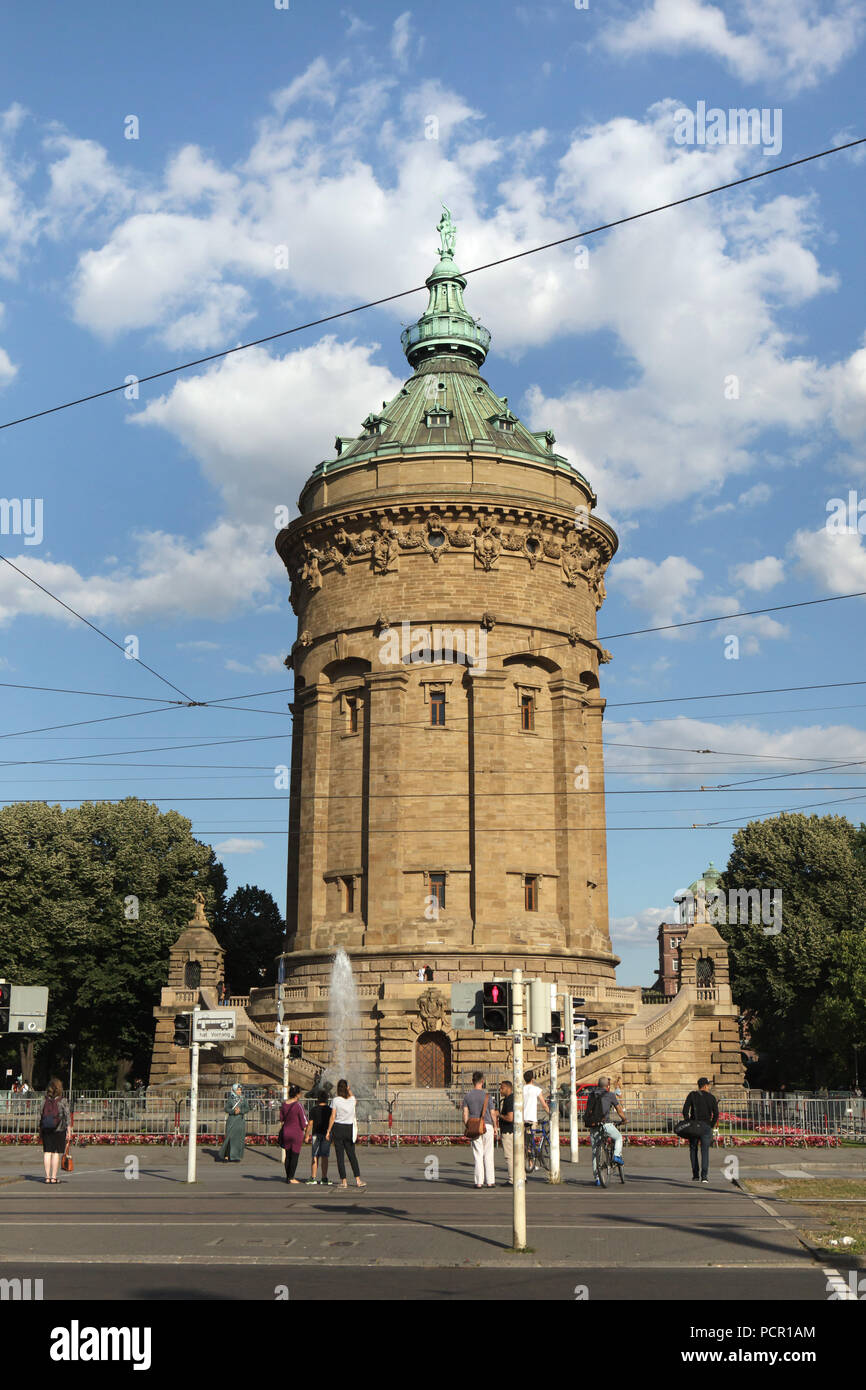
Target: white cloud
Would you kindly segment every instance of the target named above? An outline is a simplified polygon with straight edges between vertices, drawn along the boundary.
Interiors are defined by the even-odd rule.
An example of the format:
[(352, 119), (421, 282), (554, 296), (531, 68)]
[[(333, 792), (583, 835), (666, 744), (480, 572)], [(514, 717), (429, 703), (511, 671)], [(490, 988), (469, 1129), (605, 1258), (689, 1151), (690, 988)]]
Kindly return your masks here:
[(835, 532), (823, 528), (815, 532), (799, 530), (792, 539), (788, 549), (797, 562), (799, 571), (815, 581), (822, 591), (829, 594), (865, 591), (866, 587), (866, 547), (863, 535), (857, 533)]
[(781, 560), (773, 556), (767, 556), (756, 561), (738, 565), (733, 571), (733, 580), (748, 588), (760, 591), (767, 591), (784, 580), (784, 566)]
[(633, 557), (616, 562), (615, 570), (617, 591), (638, 609), (646, 614), (652, 625), (681, 621), (686, 617), (689, 604), (693, 602), (695, 588), (702, 578), (702, 571), (682, 556), (669, 556), (659, 564), (643, 557)]
[(759, 483), (740, 494), (737, 501), (740, 506), (748, 507), (755, 506), (765, 503), (772, 495), (773, 489), (764, 483)]
[(0, 347), (0, 391), (11, 382), (18, 372), (18, 368), (11, 360), (6, 350)]
[[(719, 723), (683, 716), (643, 723), (640, 719), (619, 722), (612, 712), (605, 720), (605, 763), (609, 770), (626, 765), (636, 783), (648, 786), (712, 787), (742, 780), (793, 772), (779, 787), (744, 793), (735, 786), (685, 802), (688, 807), (706, 803), (705, 812), (692, 815), (689, 820), (702, 823), (743, 814), (742, 819), (833, 798), (832, 790), (794, 791), (793, 787), (807, 784), (811, 760), (817, 766), (866, 758), (866, 730), (847, 725), (817, 724), (775, 730), (763, 721), (760, 725), (742, 720)], [(821, 773), (818, 782), (826, 784), (829, 774)], [(832, 806), (820, 814), (836, 813)], [(699, 756), (699, 748), (713, 751)], [(839, 796), (848, 794), (843, 786)]]
[(316, 343), (276, 358), (257, 348), (227, 358), (201, 375), (179, 379), (169, 394), (154, 401), (132, 420), (141, 425), (158, 425), (170, 431), (201, 464), (206, 477), (219, 490), (232, 516), (273, 526), (275, 508), (284, 504), (295, 514), (295, 501), (314, 464), (332, 456), (335, 433), (357, 434), (368, 411), (400, 390), (401, 381), (371, 359), (376, 345), (342, 344), (327, 336)]
[[(20, 568), (82, 615), (97, 621), (111, 619), (124, 624), (124, 632), (135, 632), (135, 623), (184, 618), (223, 620), (265, 603), (272, 595), (272, 581), (279, 581), (281, 566), (272, 551), (273, 532), (266, 528), (220, 521), (195, 542), (161, 532), (141, 533), (134, 540), (135, 556), (124, 567), (103, 575), (84, 576), (69, 564), (24, 556)], [(0, 625), (21, 614), (45, 616), (67, 622), (76, 621), (59, 606), (5, 565), (0, 571)]]
[(390, 49), (393, 60), (404, 71), (408, 64), (408, 51), (410, 38), (411, 12), (405, 11), (397, 18), (393, 25)]
[(657, 946), (658, 929), (662, 922), (670, 922), (676, 911), (673, 905), (667, 908), (647, 908), (635, 914), (610, 919), (611, 938), (614, 942), (637, 946)]
[(669, 54), (696, 52), (715, 57), (745, 82), (782, 80), (790, 92), (812, 87), (837, 70), (858, 45), (864, 25), (863, 6), (856, 0), (828, 0), (822, 7), (817, 0), (799, 0), (793, 7), (789, 0), (740, 0), (732, 6), (738, 22), (734, 28), (724, 8), (701, 0), (655, 0), (627, 23), (609, 22), (601, 39), (609, 50), (627, 57), (650, 52)]
[(212, 845), (215, 855), (222, 856), (236, 854), (248, 854), (256, 852), (264, 848), (264, 842), (256, 839), (230, 838)]

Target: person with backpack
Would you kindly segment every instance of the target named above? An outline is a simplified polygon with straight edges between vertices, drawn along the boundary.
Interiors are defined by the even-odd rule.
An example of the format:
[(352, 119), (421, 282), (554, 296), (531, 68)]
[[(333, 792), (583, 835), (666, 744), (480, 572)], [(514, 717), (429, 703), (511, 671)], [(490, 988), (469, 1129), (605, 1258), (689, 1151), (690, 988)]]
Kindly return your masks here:
[(58, 1078), (52, 1078), (47, 1088), (40, 1115), (39, 1126), (39, 1134), (42, 1142), (45, 1177), (45, 1184), (57, 1184), (61, 1157), (65, 1151), (68, 1131), (71, 1125), (69, 1106), (63, 1095), (63, 1084)]
[[(683, 1106), (682, 1113), (684, 1120), (698, 1125), (700, 1131), (695, 1135), (689, 1135), (689, 1146), (692, 1170), (692, 1181), (699, 1181), (704, 1185), (709, 1185), (709, 1154), (713, 1128), (717, 1125), (719, 1118), (719, 1108), (717, 1099), (711, 1092), (709, 1079), (701, 1076), (697, 1083), (698, 1089), (690, 1092)], [(700, 1170), (699, 1172), (698, 1151), (700, 1145)]]
[(622, 1135), (609, 1118), (611, 1110), (615, 1110), (621, 1120), (625, 1121), (626, 1117), (620, 1106), (617, 1095), (610, 1090), (610, 1077), (600, 1077), (597, 1086), (587, 1093), (584, 1121), (585, 1126), (590, 1132), (592, 1152), (592, 1169), (596, 1187), (601, 1185), (597, 1170), (597, 1156), (600, 1145), (606, 1135), (614, 1139), (614, 1162), (622, 1166)]

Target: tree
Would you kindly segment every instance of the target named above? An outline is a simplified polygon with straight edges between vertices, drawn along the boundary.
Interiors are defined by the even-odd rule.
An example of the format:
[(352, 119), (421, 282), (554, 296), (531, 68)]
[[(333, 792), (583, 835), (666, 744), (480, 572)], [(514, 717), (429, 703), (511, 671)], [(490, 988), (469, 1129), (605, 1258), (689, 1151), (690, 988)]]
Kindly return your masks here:
[(224, 889), (211, 848), (194, 839), (189, 821), (174, 811), (165, 812), (133, 797), (118, 804), (90, 803), (66, 810), (35, 801), (0, 809), (0, 974), (20, 983), (48, 985), (50, 991), (47, 1031), (37, 1045), (36, 1066), (40, 1081), (68, 1064), (70, 1042), (75, 1043), (75, 1072), (81, 1084), (112, 1087), (127, 1063), (141, 1073), (147, 1070), (153, 1039), (153, 1007), (167, 978), (169, 948), (193, 914), (195, 890), (203, 891), (207, 911), (213, 912)]
[(247, 994), (252, 987), (259, 987), (275, 981), (275, 959), (285, 948), (285, 925), (276, 902), (268, 892), (253, 886), (246, 885), (237, 889), (225, 906), (217, 912), (214, 922), (214, 932), (225, 951), (225, 975), (232, 994)]
[(761, 1054), (763, 1074), (769, 1086), (849, 1085), (853, 1058), (851, 1029), (865, 1036), (866, 1003), (866, 863), (864, 833), (841, 816), (821, 817), (788, 813), (760, 822), (752, 822), (735, 834), (733, 850), (722, 880), (723, 889), (781, 891), (781, 931), (776, 935), (765, 935), (760, 925), (729, 925), (718, 928), (728, 943), (733, 995), (741, 1007), (753, 1009), (758, 1019), (752, 1030), (752, 1043)]

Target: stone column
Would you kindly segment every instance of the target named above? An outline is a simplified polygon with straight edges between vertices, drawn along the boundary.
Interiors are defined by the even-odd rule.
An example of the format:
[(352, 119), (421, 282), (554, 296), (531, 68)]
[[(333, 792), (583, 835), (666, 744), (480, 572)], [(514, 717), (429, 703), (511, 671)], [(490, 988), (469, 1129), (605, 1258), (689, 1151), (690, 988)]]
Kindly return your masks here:
[(402, 912), (402, 874), (403, 864), (402, 803), (399, 798), (404, 740), (405, 698), (410, 679), (406, 671), (366, 672), (364, 679), (368, 694), (365, 729), (364, 788), (362, 804), (362, 848), (364, 871), (362, 906), (365, 928), (363, 944), (367, 947), (398, 945)]
[(511, 825), (513, 815), (505, 798), (510, 771), (503, 736), (506, 671), (469, 669), (470, 707), (469, 727), (470, 811), (471, 912), (473, 921), (472, 944), (478, 946), (507, 944), (503, 942), (506, 913), (506, 870), (514, 860), (514, 835), (504, 833)]
[(308, 949), (313, 943), (313, 936), (326, 911), (326, 889), (324, 874), (326, 869), (331, 718), (333, 694), (329, 686), (313, 684), (300, 691), (295, 703), (301, 707), (303, 728), (300, 776), (300, 801), (297, 861), (297, 914), (298, 932), (294, 949)]
[(585, 727), (585, 692), (578, 682), (562, 677), (549, 681), (552, 714), (554, 786), (553, 823), (557, 828), (554, 837), (557, 873), (557, 909), (563, 928), (563, 945), (569, 950), (590, 946), (589, 925), (590, 910), (586, 866), (591, 860), (587, 838), (598, 798), (590, 794), (595, 790), (590, 769)]

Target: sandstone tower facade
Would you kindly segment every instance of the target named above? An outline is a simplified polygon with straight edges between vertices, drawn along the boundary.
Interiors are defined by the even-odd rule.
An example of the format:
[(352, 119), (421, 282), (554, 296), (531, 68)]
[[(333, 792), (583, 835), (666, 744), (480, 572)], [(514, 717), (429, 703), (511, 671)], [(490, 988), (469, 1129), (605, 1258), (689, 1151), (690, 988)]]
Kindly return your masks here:
[[(300, 515), (276, 539), (289, 576), (299, 635), (293, 649), (294, 696), (288, 863), (285, 1017), (304, 1032), (304, 1053), (328, 1062), (327, 983), (335, 947), (345, 947), (359, 983), (364, 1019), (358, 1054), (398, 1086), (445, 1085), (480, 1063), (506, 1060), (505, 1042), (452, 1025), (448, 984), (520, 968), (589, 999), (603, 1029), (615, 1029), (640, 1013), (640, 990), (617, 988), (608, 919), (600, 667), (610, 659), (597, 640), (596, 617), (605, 597), (604, 572), (618, 544), (614, 532), (596, 513), (591, 483), (556, 452), (553, 433), (528, 429), (482, 375), (491, 335), (464, 308), (466, 282), (454, 261), (454, 226), (445, 210), (438, 262), (427, 280), (430, 304), (401, 338), (412, 374), (395, 397), (370, 413), (356, 438), (337, 437), (334, 457), (316, 467), (300, 495)], [(424, 964), (433, 970), (434, 988), (417, 978)], [(252, 1013), (273, 1012), (262, 997)]]

